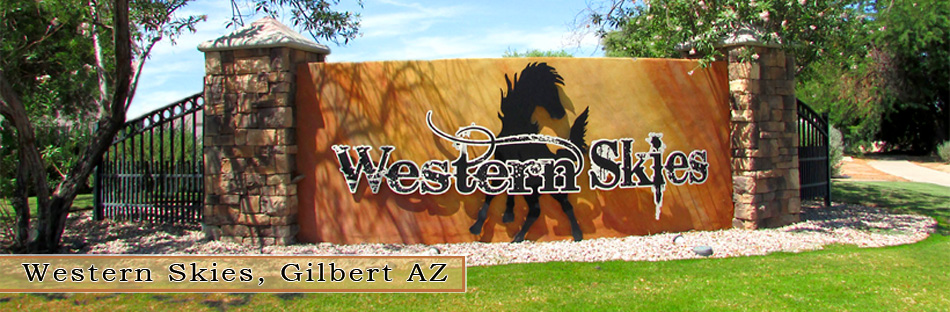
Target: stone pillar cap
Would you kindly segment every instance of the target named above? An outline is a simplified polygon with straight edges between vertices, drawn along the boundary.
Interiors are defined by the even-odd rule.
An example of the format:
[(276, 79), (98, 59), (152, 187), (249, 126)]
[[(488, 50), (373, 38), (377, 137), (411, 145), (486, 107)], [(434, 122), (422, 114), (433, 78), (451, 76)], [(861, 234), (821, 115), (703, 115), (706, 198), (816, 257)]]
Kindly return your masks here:
[[(720, 41), (716, 46), (718, 48), (736, 46), (756, 46), (778, 48), (782, 46), (780, 38), (774, 38), (778, 41), (765, 41), (761, 38), (765, 37), (762, 29), (756, 28), (749, 28), (745, 27), (736, 30), (723, 38)], [(686, 51), (693, 48), (694, 42), (687, 42), (685, 43), (680, 43), (675, 46), (675, 49), (679, 51)]]
[(230, 34), (211, 40), (201, 43), (198, 47), (198, 51), (207, 52), (242, 49), (284, 47), (325, 55), (330, 53), (330, 49), (326, 46), (315, 42), (306, 38), (275, 19), (270, 17), (265, 17), (247, 26), (238, 29)]

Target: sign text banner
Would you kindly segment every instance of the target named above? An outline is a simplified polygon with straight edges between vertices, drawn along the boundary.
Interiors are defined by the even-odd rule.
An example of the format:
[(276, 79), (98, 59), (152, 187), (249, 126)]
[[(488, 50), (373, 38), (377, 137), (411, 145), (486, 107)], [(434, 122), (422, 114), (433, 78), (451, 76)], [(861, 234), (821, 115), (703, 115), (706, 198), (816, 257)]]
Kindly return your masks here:
[[(660, 59), (511, 58), (353, 63), (314, 63), (299, 67), (297, 93), (297, 166), (304, 179), (298, 183), (300, 241), (346, 243), (433, 243), (479, 241), (511, 241), (530, 213), (523, 195), (514, 197), (514, 222), (502, 223), (508, 194), (516, 190), (518, 168), (540, 180), (546, 164), (552, 176), (549, 188), (567, 196), (584, 239), (692, 230), (714, 230), (730, 227), (733, 216), (730, 162), (728, 87), (726, 65), (718, 62), (702, 69), (696, 61)], [(530, 240), (558, 240), (572, 238), (572, 225), (555, 196), (540, 195), (540, 216), (525, 237)], [(577, 143), (572, 126), (582, 133), (583, 168), (576, 168), (577, 175), (567, 173), (578, 160), (572, 155), (564, 163), (527, 159), (527, 151), (543, 145), (553, 155), (570, 155), (571, 144), (536, 143), (557, 138)], [(507, 131), (536, 122), (538, 136), (522, 135), (526, 143), (495, 146), (459, 143), (490, 140), (480, 129), (485, 129), (500, 141)], [(499, 165), (484, 169), (485, 184), (478, 184), (478, 177), (460, 176), (460, 163), (482, 156), (497, 160)], [(484, 192), (500, 182), (507, 185), (491, 203), (480, 236), (469, 231), (486, 199)], [(532, 107), (530, 115), (518, 120), (516, 106), (533, 104), (549, 86), (555, 86), (557, 107)], [(360, 157), (361, 145), (371, 169), (396, 168), (397, 173), (380, 172), (375, 186)], [(516, 165), (532, 161), (538, 164), (536, 172)], [(467, 167), (465, 175), (478, 175), (478, 167)], [(506, 147), (508, 163), (498, 159)], [(576, 179), (576, 192), (565, 179)], [(476, 190), (464, 196), (467, 185)], [(558, 77), (549, 83), (543, 77)], [(347, 179), (346, 167), (354, 173)]]

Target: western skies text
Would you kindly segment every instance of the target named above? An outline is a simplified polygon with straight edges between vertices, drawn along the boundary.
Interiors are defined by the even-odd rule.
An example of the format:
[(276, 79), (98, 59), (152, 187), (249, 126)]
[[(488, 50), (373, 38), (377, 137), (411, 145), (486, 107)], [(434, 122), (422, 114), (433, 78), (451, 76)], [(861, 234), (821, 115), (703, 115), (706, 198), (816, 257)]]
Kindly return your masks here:
[[(461, 128), (453, 137), (432, 126), (431, 111), (427, 117), (430, 129), (439, 136), (452, 142), (460, 155), (454, 160), (428, 160), (420, 166), (411, 160), (389, 161), (397, 147), (388, 145), (380, 146), (380, 157), (375, 161), (369, 152), (374, 148), (366, 145), (355, 146), (343, 145), (332, 145), (342, 173), (351, 193), (355, 193), (364, 175), (372, 193), (378, 193), (380, 185), (384, 184), (394, 193), (405, 195), (417, 192), (423, 195), (444, 193), (454, 186), (458, 193), (465, 195), (479, 191), (491, 195), (505, 193), (511, 195), (529, 194), (535, 191), (541, 194), (566, 193), (577, 193), (581, 191), (576, 180), (583, 171), (585, 157), (573, 143), (560, 138), (537, 134), (497, 138), (486, 128), (475, 125)], [(667, 151), (661, 133), (649, 133), (644, 147), (638, 149), (633, 138), (593, 140), (588, 156), (591, 161), (589, 185), (590, 190), (610, 190), (616, 188), (652, 188), (658, 220), (666, 185), (701, 184), (707, 180), (708, 168), (707, 151), (695, 150), (688, 153), (679, 150)], [(497, 146), (512, 144), (550, 144), (562, 146), (571, 153), (564, 157), (501, 161), (489, 159)], [(469, 156), (467, 146), (488, 146), (487, 152), (473, 159)], [(488, 138), (479, 140), (469, 138), (477, 131)]]

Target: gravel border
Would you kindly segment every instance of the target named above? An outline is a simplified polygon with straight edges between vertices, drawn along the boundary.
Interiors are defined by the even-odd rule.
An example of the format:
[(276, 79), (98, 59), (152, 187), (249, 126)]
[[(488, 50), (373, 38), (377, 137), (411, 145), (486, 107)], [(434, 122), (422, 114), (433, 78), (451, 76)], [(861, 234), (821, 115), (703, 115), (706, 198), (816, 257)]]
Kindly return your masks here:
[(852, 244), (861, 247), (879, 247), (914, 243), (923, 240), (936, 230), (936, 220), (926, 216), (890, 213), (885, 210), (854, 205), (838, 204), (829, 209), (806, 205), (802, 210), (802, 222), (776, 229), (750, 230), (731, 229), (716, 231), (696, 231), (615, 238), (601, 238), (584, 240), (580, 242), (565, 241), (509, 243), (466, 243), (429, 245), (381, 244), (336, 245), (328, 243), (252, 248), (233, 243), (207, 240), (198, 225), (178, 225), (106, 221), (92, 222), (90, 210), (72, 215), (63, 238), (64, 253), (105, 254), (306, 254), (329, 255), (465, 255), (469, 266), (479, 266), (556, 261), (594, 262), (615, 260), (636, 261), (660, 261), (680, 259), (702, 258), (692, 250), (698, 246), (710, 246), (713, 252), (712, 258), (761, 255), (777, 252), (798, 252), (821, 249), (826, 244)]

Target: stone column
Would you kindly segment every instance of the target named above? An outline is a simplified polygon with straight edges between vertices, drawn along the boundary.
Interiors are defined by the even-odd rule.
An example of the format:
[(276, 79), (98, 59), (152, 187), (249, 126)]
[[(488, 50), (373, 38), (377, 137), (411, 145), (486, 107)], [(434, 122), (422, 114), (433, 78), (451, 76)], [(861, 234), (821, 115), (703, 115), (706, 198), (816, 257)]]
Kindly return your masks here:
[[(801, 207), (798, 156), (798, 134), (797, 101), (795, 95), (795, 71), (794, 58), (786, 53), (779, 44), (764, 42), (758, 32), (751, 30), (740, 30), (735, 34), (724, 39), (718, 47), (728, 65), (731, 117), (730, 131), (731, 143), (731, 164), (734, 192), (734, 214), (733, 225), (738, 228), (752, 229), (787, 225), (798, 221)], [(690, 49), (691, 44), (684, 44), (679, 47), (685, 58), (698, 57), (685, 52)], [(751, 56), (751, 60), (741, 61), (743, 55)]]
[(205, 177), (204, 182), (205, 195), (203, 215), (204, 231), (214, 239), (256, 246), (293, 244), (298, 230), (296, 218), (297, 214), (296, 157), (294, 82), (297, 65), (310, 62), (322, 62), (330, 49), (307, 39), (271, 18), (265, 18), (226, 36), (202, 43), (198, 49), (205, 53), (206, 61), (204, 122), (203, 135)]
[[(727, 57), (731, 106), (731, 123), (730, 128), (735, 211), (733, 223), (735, 227), (750, 229), (784, 226), (798, 221), (801, 206), (798, 157), (797, 110), (795, 91), (795, 71), (794, 58), (786, 54), (779, 45), (761, 42), (752, 32), (739, 34), (726, 40), (720, 50)], [(743, 54), (752, 56), (751, 61), (744, 62), (739, 59)]]

